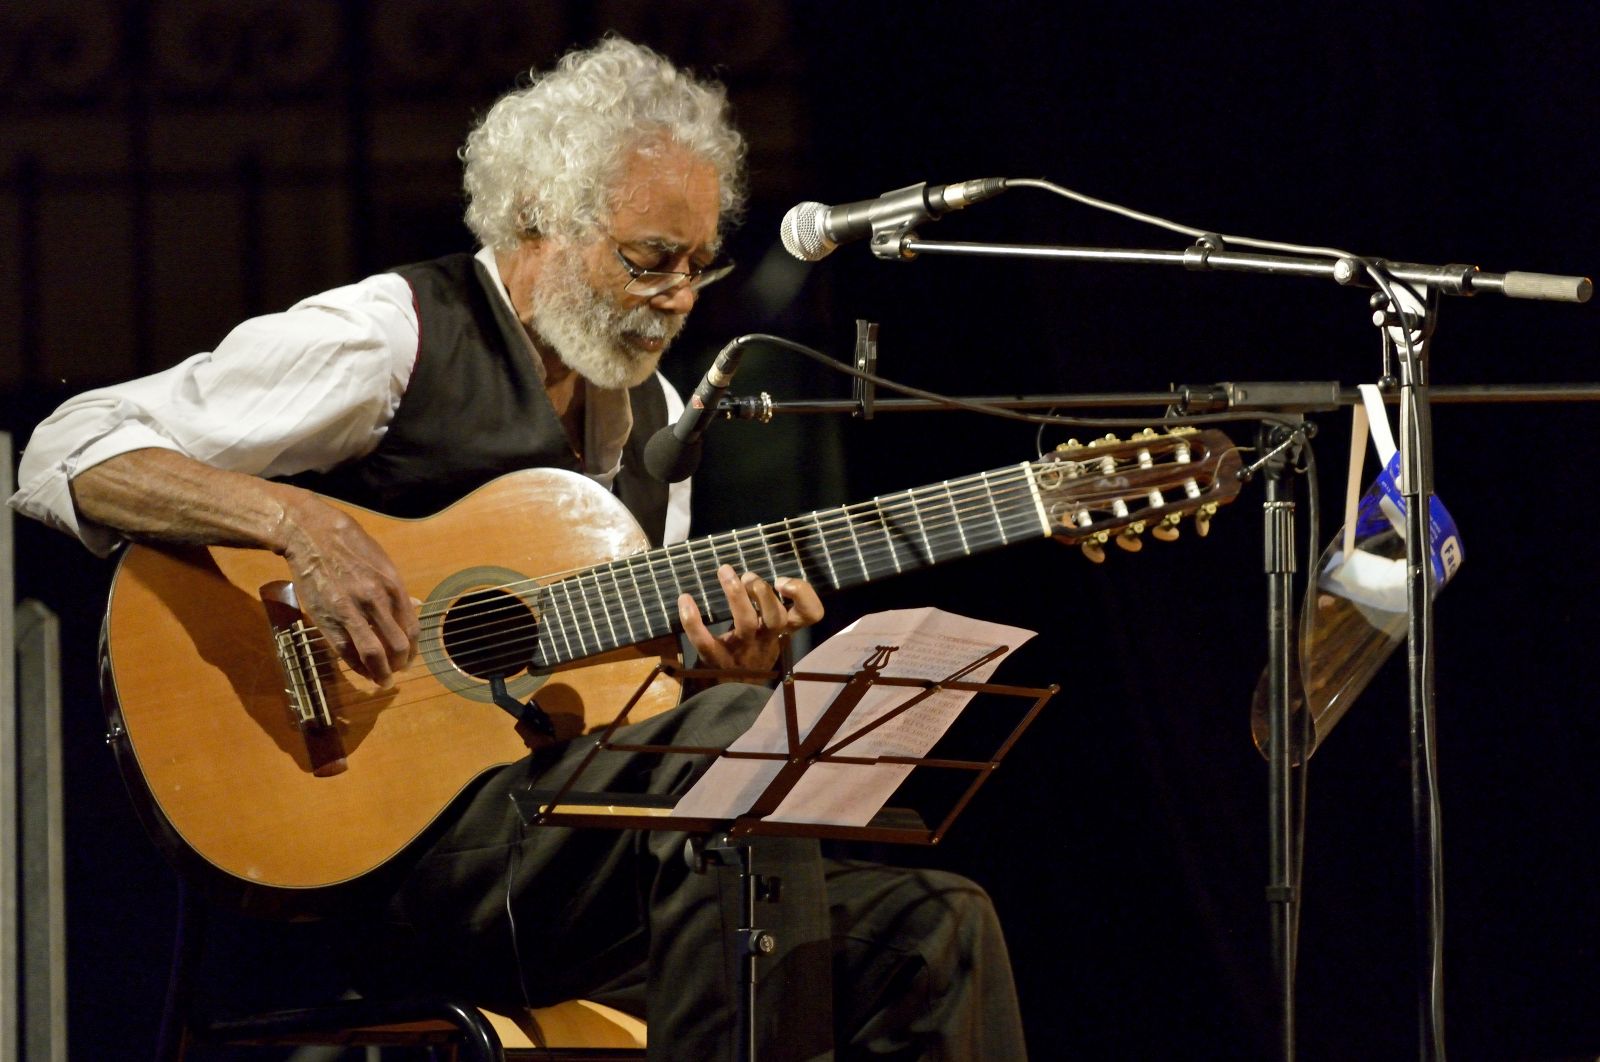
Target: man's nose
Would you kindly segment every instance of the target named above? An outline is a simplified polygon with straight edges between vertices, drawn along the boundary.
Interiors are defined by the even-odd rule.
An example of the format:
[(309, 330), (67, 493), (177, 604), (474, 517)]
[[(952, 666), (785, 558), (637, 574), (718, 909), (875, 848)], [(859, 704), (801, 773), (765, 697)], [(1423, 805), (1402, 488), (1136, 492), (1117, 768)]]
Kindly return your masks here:
[(694, 288), (688, 283), (683, 283), (668, 291), (659, 293), (650, 300), (651, 304), (660, 311), (676, 314), (687, 314), (694, 306), (698, 296)]

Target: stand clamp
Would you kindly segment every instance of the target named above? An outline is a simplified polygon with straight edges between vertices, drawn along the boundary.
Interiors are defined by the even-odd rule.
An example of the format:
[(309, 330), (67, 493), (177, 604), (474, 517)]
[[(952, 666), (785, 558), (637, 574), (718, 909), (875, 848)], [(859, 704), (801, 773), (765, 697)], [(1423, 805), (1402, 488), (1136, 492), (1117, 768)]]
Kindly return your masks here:
[(739, 1001), (740, 1049), (736, 1057), (742, 1062), (756, 1062), (757, 1052), (756, 1009), (756, 988), (759, 978), (758, 963), (761, 957), (771, 955), (777, 950), (778, 942), (775, 934), (755, 926), (755, 905), (759, 902), (777, 902), (781, 896), (781, 878), (755, 874), (753, 866), (752, 840), (747, 837), (735, 837), (724, 831), (705, 838), (691, 837), (686, 844), (686, 856), (695, 873), (703, 873), (711, 866), (738, 866), (741, 891), (741, 924), (735, 932), (741, 963), (741, 989)]

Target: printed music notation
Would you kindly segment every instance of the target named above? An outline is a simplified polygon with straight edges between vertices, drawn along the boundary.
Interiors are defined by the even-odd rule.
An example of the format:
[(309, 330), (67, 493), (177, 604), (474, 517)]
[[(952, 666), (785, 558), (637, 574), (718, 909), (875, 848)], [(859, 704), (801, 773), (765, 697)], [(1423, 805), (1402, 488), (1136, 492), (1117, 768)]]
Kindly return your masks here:
[[(854, 674), (886, 646), (896, 647), (880, 676), (938, 682), (959, 671), (962, 682), (987, 682), (1007, 654), (1034, 636), (1035, 632), (966, 617), (931, 608), (882, 612), (865, 616), (806, 655), (793, 669), (798, 674)], [(832, 742), (838, 755), (866, 759), (926, 756), (971, 699), (972, 692), (943, 689), (927, 695), (921, 686), (872, 685), (841, 726)], [(866, 825), (882, 807), (913, 768), (908, 764), (874, 762), (869, 764), (815, 762), (766, 820), (853, 826)], [(747, 812), (784, 766), (784, 761), (722, 757), (715, 761), (672, 811), (676, 816), (732, 819)], [(783, 753), (790, 751), (781, 686), (747, 732), (728, 747), (729, 751)], [(795, 716), (801, 742), (846, 684), (807, 680), (794, 682)], [(856, 738), (850, 737), (919, 695), (916, 705)], [(984, 662), (965, 671), (976, 659)]]

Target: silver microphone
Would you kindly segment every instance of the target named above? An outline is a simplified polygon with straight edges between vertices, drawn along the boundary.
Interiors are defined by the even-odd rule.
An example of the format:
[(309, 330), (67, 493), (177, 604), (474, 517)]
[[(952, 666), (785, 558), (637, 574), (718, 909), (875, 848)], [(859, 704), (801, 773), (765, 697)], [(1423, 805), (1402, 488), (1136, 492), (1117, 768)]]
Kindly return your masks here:
[(887, 193), (877, 198), (830, 207), (817, 202), (803, 202), (792, 208), (783, 218), (780, 229), (782, 244), (793, 256), (804, 261), (817, 261), (829, 254), (840, 244), (868, 236), (880, 228), (906, 228), (998, 194), (1006, 189), (1006, 178), (987, 178), (946, 185), (919, 184)]

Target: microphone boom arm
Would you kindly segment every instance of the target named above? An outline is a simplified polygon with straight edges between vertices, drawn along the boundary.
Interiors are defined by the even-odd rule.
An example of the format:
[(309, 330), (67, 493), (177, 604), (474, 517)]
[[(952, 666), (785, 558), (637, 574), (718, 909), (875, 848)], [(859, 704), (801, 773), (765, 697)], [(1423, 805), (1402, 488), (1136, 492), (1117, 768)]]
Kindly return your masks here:
[[(1278, 255), (1234, 252), (1205, 240), (1183, 250), (1116, 249), (1017, 244), (1000, 244), (920, 240), (913, 234), (902, 234), (891, 254), (880, 252), (877, 227), (872, 238), (874, 255), (908, 260), (920, 254), (950, 254), (1069, 261), (1097, 261), (1136, 264), (1181, 265), (1194, 271), (1233, 271), (1331, 279), (1343, 286), (1373, 286), (1370, 276), (1357, 259)], [(1495, 292), (1510, 297), (1574, 303), (1587, 303), (1593, 294), (1593, 282), (1587, 277), (1512, 271), (1501, 274), (1480, 272), (1477, 266), (1454, 264), (1441, 266), (1379, 261), (1379, 265), (1394, 279), (1437, 290), (1442, 294), (1469, 296), (1482, 292)]]

